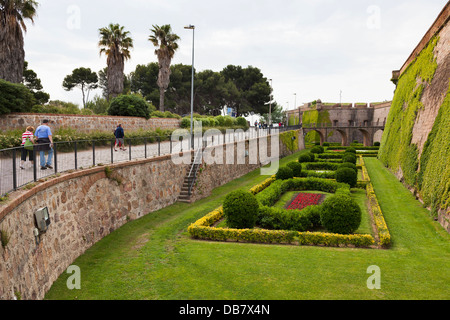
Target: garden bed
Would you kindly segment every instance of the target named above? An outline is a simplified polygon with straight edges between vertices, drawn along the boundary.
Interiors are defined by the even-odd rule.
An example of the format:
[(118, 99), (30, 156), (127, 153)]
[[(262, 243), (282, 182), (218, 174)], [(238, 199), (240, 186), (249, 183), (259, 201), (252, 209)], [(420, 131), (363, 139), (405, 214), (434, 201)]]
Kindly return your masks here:
[[(362, 166), (363, 185), (365, 186), (369, 204), (367, 209), (371, 216), (375, 234), (341, 234), (326, 232), (302, 231), (282, 229), (270, 229), (260, 225), (256, 228), (243, 229), (220, 227), (224, 223), (216, 224), (225, 217), (222, 206), (209, 213), (188, 227), (188, 231), (193, 238), (207, 240), (281, 244), (304, 245), (313, 245), (347, 247), (354, 247), (379, 248), (389, 246), (390, 242), (389, 232), (365, 168), (361, 155), (359, 161)], [(308, 191), (315, 190), (332, 193), (341, 192), (350, 192), (349, 186), (329, 179), (311, 178), (296, 178), (287, 180), (283, 183), (271, 176), (262, 183), (251, 188), (249, 192), (256, 196), (262, 208), (262, 214), (266, 219), (265, 224), (272, 220), (283, 221), (284, 213), (278, 208), (272, 208), (276, 201), (289, 189), (293, 191)], [(275, 211), (275, 218), (271, 218)]]

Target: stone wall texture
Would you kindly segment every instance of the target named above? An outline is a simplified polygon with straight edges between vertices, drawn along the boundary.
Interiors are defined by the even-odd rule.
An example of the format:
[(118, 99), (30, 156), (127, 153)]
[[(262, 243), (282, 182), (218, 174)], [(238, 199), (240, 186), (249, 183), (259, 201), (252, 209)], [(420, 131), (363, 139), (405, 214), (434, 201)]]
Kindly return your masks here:
[(28, 126), (32, 126), (36, 128), (41, 124), (43, 119), (49, 119), (52, 123), (52, 129), (56, 130), (60, 128), (72, 128), (84, 133), (88, 133), (96, 131), (112, 131), (116, 128), (118, 124), (122, 124), (124, 129), (130, 131), (135, 131), (140, 129), (147, 130), (153, 130), (157, 128), (164, 129), (175, 129), (180, 127), (181, 120), (173, 118), (152, 118), (148, 119), (137, 117), (103, 116), (95, 115), (68, 115), (46, 114), (18, 113), (13, 113), (0, 116), (0, 130), (5, 131), (18, 129), (23, 130)]
[[(186, 171), (187, 165), (174, 165), (169, 156), (120, 164), (111, 166), (112, 172), (108, 178), (104, 166), (63, 175), (39, 184), (30, 190), (13, 192), (10, 196), (10, 200), (0, 207), (0, 231), (9, 233), (10, 239), (5, 249), (0, 245), (0, 299), (11, 299), (20, 294), (21, 299), (42, 299), (55, 280), (79, 256), (95, 243), (127, 222), (138, 218), (176, 202)], [(38, 245), (32, 231), (35, 227), (34, 212), (45, 205), (49, 210), (51, 223), (46, 233), (40, 236), (40, 242)]]
[[(0, 300), (20, 298), (27, 300), (42, 299), (53, 283), (72, 263), (79, 256), (99, 240), (130, 221), (170, 205), (177, 201), (189, 164), (176, 164), (169, 155), (161, 157), (115, 164), (107, 167), (100, 166), (63, 174), (38, 183), (35, 186), (10, 193), (8, 201), (0, 203), (0, 232), (6, 232), (9, 238), (8, 244), (4, 247), (0, 245)], [(240, 157), (245, 160), (240, 164), (218, 164), (204, 165), (198, 180), (198, 185), (194, 191), (194, 199), (204, 198), (210, 194), (212, 189), (241, 176), (265, 164), (259, 161), (254, 164), (250, 163), (244, 152)], [(46, 233), (42, 234), (38, 244), (33, 234), (35, 210), (46, 206), (49, 210), (51, 223)], [(302, 139), (298, 139), (298, 149), (290, 151), (282, 142), (272, 138), (279, 143), (280, 157), (303, 148)], [(249, 155), (256, 151), (248, 146), (256, 146), (247, 140), (246, 144)], [(235, 141), (233, 154), (236, 158), (239, 150)], [(268, 143), (266, 154), (271, 155), (271, 143)], [(303, 132), (299, 130), (296, 137), (303, 137)]]

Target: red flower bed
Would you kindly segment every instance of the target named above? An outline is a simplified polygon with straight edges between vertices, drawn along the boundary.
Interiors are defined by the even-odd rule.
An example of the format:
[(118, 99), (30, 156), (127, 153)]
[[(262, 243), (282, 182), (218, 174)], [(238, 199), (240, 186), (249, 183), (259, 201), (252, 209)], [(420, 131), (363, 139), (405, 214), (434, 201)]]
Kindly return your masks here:
[(300, 210), (306, 207), (312, 205), (318, 205), (324, 196), (323, 194), (311, 193), (299, 193), (295, 198), (289, 205), (287, 208), (288, 210), (291, 209), (295, 209)]

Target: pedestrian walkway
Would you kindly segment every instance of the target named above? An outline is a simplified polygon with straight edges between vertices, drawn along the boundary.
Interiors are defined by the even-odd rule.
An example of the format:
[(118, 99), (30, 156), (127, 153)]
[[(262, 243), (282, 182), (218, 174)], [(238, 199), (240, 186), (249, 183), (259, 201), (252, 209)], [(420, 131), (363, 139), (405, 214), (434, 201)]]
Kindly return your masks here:
[[(189, 139), (185, 137), (180, 141), (164, 141), (153, 143), (148, 143), (134, 146), (129, 144), (129, 140), (125, 139), (125, 151), (118, 149), (114, 152), (113, 145), (109, 146), (93, 147), (89, 149), (66, 151), (60, 151), (64, 143), (55, 143), (56, 147), (56, 151), (54, 156), (53, 167), (46, 170), (41, 170), (39, 163), (39, 153), (36, 157), (37, 161), (35, 170), (31, 163), (27, 162), (24, 169), (20, 169), (20, 148), (0, 150), (0, 196), (4, 195), (34, 181), (38, 181), (44, 178), (63, 172), (84, 169), (99, 165), (106, 165), (121, 162), (150, 158), (163, 155), (167, 155), (177, 152), (189, 150)], [(235, 141), (241, 141), (254, 138), (267, 136), (270, 130), (256, 130), (253, 128), (245, 132), (241, 131), (234, 131), (230, 133), (222, 134), (206, 135), (195, 138), (194, 149), (203, 142), (203, 144), (212, 145), (218, 145)], [(15, 152), (15, 160), (14, 160), (13, 152)], [(272, 130), (277, 132), (280, 130)]]

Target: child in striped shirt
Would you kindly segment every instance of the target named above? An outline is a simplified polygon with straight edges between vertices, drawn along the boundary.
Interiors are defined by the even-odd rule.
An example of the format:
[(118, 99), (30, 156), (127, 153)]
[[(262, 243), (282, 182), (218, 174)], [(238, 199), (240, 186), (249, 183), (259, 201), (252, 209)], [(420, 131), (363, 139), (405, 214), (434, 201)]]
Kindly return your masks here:
[(32, 166), (33, 166), (34, 157), (33, 150), (28, 150), (24, 148), (24, 145), (27, 139), (28, 138), (33, 144), (35, 143), (33, 135), (34, 127), (30, 126), (28, 126), (25, 131), (22, 135), (22, 140), (21, 159), (21, 163), (20, 168), (23, 169), (26, 161), (27, 155), (28, 153), (29, 161), (30, 161)]

